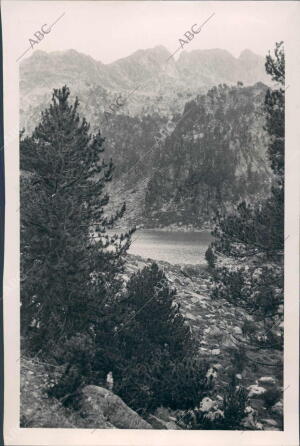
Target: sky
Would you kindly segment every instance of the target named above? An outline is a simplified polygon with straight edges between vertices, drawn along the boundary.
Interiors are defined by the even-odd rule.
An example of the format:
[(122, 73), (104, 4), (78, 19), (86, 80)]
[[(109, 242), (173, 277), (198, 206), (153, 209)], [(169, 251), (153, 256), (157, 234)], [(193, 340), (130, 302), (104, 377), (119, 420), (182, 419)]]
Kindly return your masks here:
[(237, 57), (245, 49), (249, 49), (256, 53), (264, 56), (274, 45), (276, 41), (284, 40), (295, 10), (300, 4), (296, 2), (274, 2), (270, 1), (240, 2), (166, 1), (66, 1), (17, 1), (10, 1), (8, 10), (9, 19), (14, 21), (15, 30), (15, 43), (20, 54), (30, 47), (29, 38), (34, 39), (34, 33), (44, 25), (48, 26), (61, 17), (48, 34), (23, 57), (29, 57), (34, 50), (53, 51), (73, 49), (91, 56), (104, 63), (110, 63), (120, 58), (125, 57), (139, 49), (151, 48), (157, 45), (163, 45), (172, 53), (179, 47), (179, 39), (195, 24), (201, 25), (210, 15), (215, 14), (203, 27), (201, 32), (185, 46), (185, 50), (219, 48), (227, 50)]

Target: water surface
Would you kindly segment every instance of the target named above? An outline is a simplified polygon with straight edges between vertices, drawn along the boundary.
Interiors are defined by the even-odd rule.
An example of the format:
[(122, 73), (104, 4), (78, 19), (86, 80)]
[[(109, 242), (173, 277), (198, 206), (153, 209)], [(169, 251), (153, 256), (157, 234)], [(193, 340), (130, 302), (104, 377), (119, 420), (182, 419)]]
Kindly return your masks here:
[(205, 264), (205, 252), (213, 238), (210, 234), (210, 231), (193, 232), (171, 231), (147, 230), (138, 230), (134, 233), (132, 238), (133, 242), (129, 250), (129, 254), (139, 255), (145, 258), (150, 258), (156, 260), (166, 261), (173, 264), (181, 263), (184, 264)]

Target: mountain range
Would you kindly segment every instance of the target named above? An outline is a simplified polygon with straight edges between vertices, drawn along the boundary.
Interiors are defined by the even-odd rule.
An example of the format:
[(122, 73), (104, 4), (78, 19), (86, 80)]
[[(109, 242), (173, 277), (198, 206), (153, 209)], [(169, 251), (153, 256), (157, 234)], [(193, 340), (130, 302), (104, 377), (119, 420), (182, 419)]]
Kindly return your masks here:
[(99, 84), (105, 88), (118, 91), (124, 89), (134, 89), (140, 83), (146, 83), (141, 87), (143, 91), (153, 92), (153, 86), (157, 85), (156, 78), (163, 82), (174, 81), (178, 84), (192, 83), (188, 86), (193, 88), (208, 87), (222, 83), (234, 83), (240, 81), (246, 84), (252, 84), (258, 81), (267, 81), (264, 66), (264, 58), (248, 50), (244, 50), (237, 59), (229, 51), (217, 49), (186, 51), (182, 50), (177, 61), (172, 57), (170, 52), (163, 46), (157, 46), (151, 49), (139, 50), (130, 55), (109, 64), (105, 64), (75, 50), (60, 51), (47, 53), (37, 49), (31, 57), (23, 60), (20, 66), (21, 80), (20, 87), (25, 93), (35, 88), (48, 85), (51, 89), (54, 83), (63, 80), (67, 83), (73, 82), (77, 83), (84, 82), (86, 86), (90, 84)]
[[(239, 81), (247, 85), (253, 84), (260, 81), (268, 83), (264, 67), (264, 58), (248, 50), (243, 51), (237, 59), (226, 50), (216, 49), (187, 51), (183, 50), (176, 61), (168, 50), (162, 46), (157, 46), (151, 49), (139, 50), (128, 56), (109, 64), (104, 64), (74, 50), (60, 51), (48, 53), (37, 49), (29, 58), (23, 60), (20, 65), (21, 119), (23, 112), (27, 112), (29, 107), (45, 100), (52, 89), (67, 84), (73, 92), (77, 94), (83, 103), (88, 95), (96, 90), (99, 97), (99, 89), (107, 107), (117, 94), (121, 94), (125, 96), (135, 90), (131, 95), (126, 105), (126, 112), (131, 115), (139, 114), (144, 111), (159, 111), (166, 114), (170, 111), (179, 110), (192, 95), (205, 92), (212, 86), (225, 83), (229, 85), (235, 84)], [(21, 120), (25, 126), (29, 119)], [(175, 105), (173, 98), (176, 97)], [(103, 101), (102, 107), (106, 106)]]
[[(33, 130), (40, 118), (41, 111), (49, 105), (53, 88), (59, 88), (66, 84), (71, 89), (71, 98), (78, 96), (80, 103), (79, 111), (90, 122), (92, 130), (99, 129), (105, 137), (106, 155), (112, 158), (116, 167), (114, 178), (110, 191), (112, 208), (125, 197), (128, 204), (129, 223), (139, 223), (152, 226), (171, 225), (180, 222), (194, 226), (209, 224), (212, 215), (219, 206), (257, 195), (268, 189), (270, 173), (267, 166), (263, 111), (264, 97), (269, 80), (265, 72), (264, 58), (245, 49), (238, 58), (221, 49), (182, 51), (176, 61), (163, 45), (151, 49), (139, 50), (128, 56), (109, 64), (104, 64), (74, 50), (47, 53), (37, 50), (20, 64), (20, 124), (27, 134)], [(109, 108), (119, 96), (127, 99), (125, 105), (112, 113)], [(169, 133), (154, 150), (154, 142), (168, 123)], [(110, 112), (109, 119), (105, 118), (105, 110)]]

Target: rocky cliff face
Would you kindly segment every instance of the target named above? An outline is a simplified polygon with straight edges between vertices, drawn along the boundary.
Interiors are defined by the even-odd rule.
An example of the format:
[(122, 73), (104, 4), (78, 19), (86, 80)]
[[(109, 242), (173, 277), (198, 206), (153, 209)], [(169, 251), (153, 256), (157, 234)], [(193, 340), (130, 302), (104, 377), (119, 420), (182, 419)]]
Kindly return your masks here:
[[(49, 384), (49, 369), (52, 365), (33, 360), (22, 358), (21, 365), (21, 414), (20, 425), (24, 428), (79, 428), (102, 429), (152, 429), (152, 426), (142, 418), (122, 401), (122, 399), (109, 390), (102, 387), (91, 385), (84, 387), (78, 396), (78, 410), (70, 409), (65, 407), (62, 402), (54, 398), (49, 398), (47, 394), (47, 387)], [(53, 374), (53, 368), (57, 368), (57, 374), (64, 367), (52, 366), (52, 376)]]
[[(128, 204), (127, 217), (130, 223), (144, 224), (149, 227), (175, 224), (201, 226), (209, 222), (213, 211), (223, 205), (230, 205), (242, 198), (247, 198), (268, 190), (270, 177), (266, 162), (264, 125), (262, 109), (266, 87), (260, 82), (248, 87), (241, 85), (266, 80), (263, 58), (246, 49), (237, 59), (225, 50), (209, 50), (181, 51), (177, 62), (163, 46), (145, 50), (139, 50), (127, 57), (106, 65), (74, 50), (50, 53), (36, 51), (20, 64), (20, 125), (28, 132), (32, 131), (40, 118), (40, 114), (50, 102), (52, 89), (67, 84), (70, 88), (73, 96), (78, 95), (80, 102), (80, 111), (91, 124), (92, 129), (100, 129), (105, 137), (106, 157), (112, 158), (116, 167), (110, 193), (112, 197), (112, 207), (125, 199)], [(109, 108), (115, 103), (120, 94), (122, 98), (129, 97), (124, 105), (113, 112)], [(218, 89), (211, 86), (222, 84)], [(225, 83), (232, 87), (224, 87)]]
[(233, 87), (222, 86), (212, 88), (207, 94), (200, 95), (186, 104), (184, 111), (176, 119), (168, 120), (148, 118), (141, 121), (132, 118), (131, 128), (137, 129), (131, 134), (127, 119), (118, 117), (111, 121), (116, 131), (108, 130), (113, 149), (118, 148), (113, 156), (119, 167), (116, 180), (111, 186), (111, 208), (125, 200), (127, 204), (126, 218), (130, 224), (136, 223), (149, 227), (163, 227), (173, 225), (180, 227), (190, 226), (201, 228), (209, 227), (215, 212), (231, 207), (241, 200), (253, 200), (268, 193), (272, 179), (266, 150), (268, 137), (264, 129), (263, 107), (266, 88), (264, 84), (258, 83), (250, 87), (237, 86)]
[(266, 87), (260, 83), (252, 87), (234, 87), (220, 86), (188, 103), (172, 134), (166, 138), (163, 148), (158, 154), (157, 168), (152, 174), (147, 186), (145, 197), (145, 215), (153, 225), (160, 224), (164, 225), (176, 223), (197, 225), (201, 226), (210, 220), (214, 212), (234, 204), (242, 199), (250, 199), (257, 195), (268, 192), (271, 175), (268, 166), (266, 151), (267, 136), (264, 130), (264, 122), (262, 111)]

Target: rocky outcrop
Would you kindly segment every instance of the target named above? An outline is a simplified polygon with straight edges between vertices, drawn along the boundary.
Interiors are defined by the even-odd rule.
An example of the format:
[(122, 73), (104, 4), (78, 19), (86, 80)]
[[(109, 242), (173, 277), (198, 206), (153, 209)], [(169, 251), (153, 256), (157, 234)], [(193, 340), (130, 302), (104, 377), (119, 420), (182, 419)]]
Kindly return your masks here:
[[(122, 400), (111, 391), (101, 387), (91, 385), (84, 387), (79, 395), (79, 410), (64, 407), (61, 401), (54, 398), (50, 398), (47, 394), (47, 389), (51, 383), (51, 379), (49, 379), (48, 370), (50, 365), (39, 361), (22, 358), (21, 363), (21, 399), (20, 426), (24, 428), (80, 428), (103, 429), (152, 429), (152, 426), (144, 420), (134, 411), (127, 406)], [(58, 371), (60, 367), (54, 366)]]
[(78, 427), (78, 421), (75, 416), (71, 415), (63, 406), (59, 401), (53, 398), (48, 398), (45, 388), (48, 382), (48, 377), (44, 365), (36, 361), (29, 359), (21, 358), (20, 403), (20, 427), (25, 428), (74, 428)]
[(81, 414), (87, 421), (90, 428), (101, 428), (103, 425), (103, 421), (107, 422), (113, 427), (121, 429), (152, 429), (152, 426), (144, 420), (134, 411), (125, 404), (121, 398), (104, 388), (93, 385), (90, 385), (83, 388), (80, 395)]

